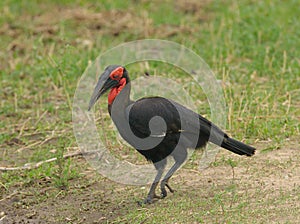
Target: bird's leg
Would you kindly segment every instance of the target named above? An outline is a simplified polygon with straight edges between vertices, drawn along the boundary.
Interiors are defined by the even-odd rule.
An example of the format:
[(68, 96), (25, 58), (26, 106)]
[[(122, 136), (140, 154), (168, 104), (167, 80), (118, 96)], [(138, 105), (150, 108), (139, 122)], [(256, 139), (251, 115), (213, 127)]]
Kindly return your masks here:
[(169, 178), (166, 182), (166, 184), (165, 184), (167, 188), (168, 188), (171, 193), (174, 193), (174, 190), (169, 186), (168, 182)]
[(151, 186), (149, 192), (147, 196), (144, 200), (143, 202), (144, 204), (148, 204), (152, 203), (152, 202), (154, 198), (158, 198), (159, 197), (155, 194), (155, 190), (158, 184), (158, 182), (154, 181)]
[(155, 190), (160, 180), (164, 170), (165, 166), (165, 162), (164, 160), (154, 164), (157, 170), (158, 171), (156, 176), (151, 186), (148, 194), (146, 198), (143, 202), (144, 204), (148, 204), (152, 203), (153, 198), (161, 198), (155, 194)]
[(167, 196), (167, 192), (165, 187), (167, 186), (167, 187), (170, 191), (172, 193), (175, 191), (169, 186), (168, 182), (171, 177), (181, 165), (184, 162), (180, 162), (176, 161), (175, 163), (167, 173), (161, 182), (161, 197), (163, 198)]
[(184, 162), (187, 156), (187, 151), (185, 150), (181, 150), (183, 151), (178, 151), (180, 152), (173, 155), (173, 156), (175, 160), (175, 163), (170, 169), (165, 176), (161, 182), (161, 197), (163, 198), (167, 196), (167, 192), (165, 187), (167, 187), (170, 191), (172, 194), (174, 191), (170, 186), (168, 183), (169, 180), (176, 171)]

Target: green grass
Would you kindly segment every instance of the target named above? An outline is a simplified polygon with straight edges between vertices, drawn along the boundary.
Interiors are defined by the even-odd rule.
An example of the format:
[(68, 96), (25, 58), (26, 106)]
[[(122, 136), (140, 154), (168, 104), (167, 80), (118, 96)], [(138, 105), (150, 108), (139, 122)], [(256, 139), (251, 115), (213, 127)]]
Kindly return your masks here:
[[(101, 53), (124, 42), (147, 38), (156, 38), (174, 41), (182, 44), (198, 53), (208, 64), (221, 82), (227, 106), (227, 131), (233, 136), (259, 148), (258, 154), (270, 155), (290, 145), (290, 140), (297, 145), (300, 134), (300, 60), (299, 56), (300, 40), (299, 2), (295, 0), (284, 1), (214, 1), (189, 3), (169, 1), (92, 1), (23, 1), (5, 0), (0, 3), (0, 96), (1, 100), (0, 115), (0, 166), (21, 166), (30, 162), (37, 162), (57, 156), (57, 161), (29, 171), (0, 172), (0, 195), (4, 197), (25, 186), (38, 191), (49, 184), (36, 184), (47, 178), (51, 186), (60, 190), (64, 187), (67, 195), (75, 186), (87, 169), (87, 163), (73, 159), (63, 160), (60, 156), (78, 148), (72, 130), (72, 101), (78, 82), (86, 67)], [(275, 191), (256, 189), (249, 193), (246, 185), (228, 181), (224, 187), (217, 185), (210, 189), (190, 190), (186, 189), (154, 205), (137, 208), (133, 205), (126, 209), (122, 194), (118, 192), (107, 208), (100, 208), (107, 212), (117, 210), (106, 217), (109, 221), (121, 222), (125, 220), (131, 220), (135, 223), (145, 222), (162, 223), (241, 223), (245, 222), (260, 223), (267, 220), (270, 212), (276, 223), (281, 216), (292, 217), (297, 215), (297, 211), (286, 209), (282, 204), (288, 206), (299, 199), (299, 188), (283, 191), (275, 198), (268, 198), (268, 194), (275, 195)], [(203, 91), (191, 83), (191, 78), (179, 69), (159, 62), (144, 62), (127, 66), (132, 78), (139, 77), (146, 71), (155, 76), (161, 76), (172, 79), (189, 94), (199, 113), (210, 118), (210, 109)], [(143, 164), (145, 159), (129, 147), (117, 143), (114, 130), (108, 129), (105, 140), (115, 156)], [(224, 167), (233, 171), (246, 164), (241, 160), (232, 159), (222, 156), (213, 163), (212, 167)], [(104, 119), (97, 122), (107, 126), (111, 124), (104, 99), (97, 107), (102, 109)], [(132, 205), (134, 200), (144, 196), (135, 188), (129, 188), (129, 193), (124, 196)], [(200, 155), (193, 155), (185, 168), (197, 169), (197, 161)], [(285, 165), (272, 161), (262, 169), (266, 173), (268, 167), (275, 170)], [(40, 201), (37, 193), (34, 200)], [(41, 201), (48, 199), (52, 196), (46, 196)], [(259, 173), (260, 166), (253, 173)]]

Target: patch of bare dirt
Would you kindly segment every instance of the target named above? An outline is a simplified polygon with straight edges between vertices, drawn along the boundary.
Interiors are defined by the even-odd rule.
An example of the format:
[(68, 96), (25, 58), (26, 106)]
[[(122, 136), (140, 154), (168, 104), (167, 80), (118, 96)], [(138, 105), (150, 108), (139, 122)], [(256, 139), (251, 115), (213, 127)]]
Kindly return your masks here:
[[(128, 197), (128, 192), (130, 192), (135, 188), (119, 185), (101, 177), (95, 177), (95, 171), (87, 171), (86, 175), (81, 178), (71, 181), (68, 189), (64, 190), (60, 190), (54, 186), (50, 179), (45, 181), (41, 180), (31, 186), (24, 186), (20, 188), (16, 188), (14, 191), (4, 195), (0, 202), (0, 219), (5, 223), (100, 223), (119, 215), (119, 211), (124, 207), (127, 201), (133, 200), (134, 193)], [(130, 204), (137, 206), (135, 202), (131, 201)], [(94, 179), (88, 179), (91, 174)]]
[(65, 18), (87, 26), (89, 30), (93, 30), (97, 31), (101, 33), (108, 34), (113, 36), (117, 36), (123, 32), (131, 32), (140, 33), (147, 29), (153, 22), (147, 18), (138, 16), (131, 12), (127, 11), (118, 10), (114, 10), (99, 12), (94, 12), (84, 9), (70, 9), (63, 13)]
[[(60, 32), (60, 22), (69, 21), (71, 27), (76, 27), (78, 34), (78, 38), (82, 37), (87, 38), (93, 38), (94, 34), (101, 35), (119, 36), (122, 33), (132, 34), (137, 38), (153, 36), (157, 36), (161, 38), (169, 37), (181, 33), (190, 33), (195, 32), (195, 28), (183, 25), (173, 25), (165, 24), (155, 27), (153, 21), (146, 12), (138, 14), (129, 10), (119, 10), (101, 11), (97, 12), (83, 8), (53, 8), (50, 10), (30, 17), (26, 15), (19, 15), (18, 18), (15, 22), (5, 23), (0, 27), (0, 34), (6, 35), (11, 37), (15, 40), (6, 49), (12, 51), (19, 49), (24, 50), (23, 42), (17, 39), (24, 34), (24, 32), (30, 33), (34, 36), (38, 35), (43, 37), (43, 39), (52, 39), (58, 41), (60, 41), (57, 34)], [(190, 2), (186, 4), (177, 3), (178, 10), (185, 10), (185, 7), (198, 9), (204, 4), (192, 3)], [(200, 15), (207, 15), (204, 12)], [(22, 21), (22, 23), (18, 22), (16, 21)]]
[(182, 170), (180, 176), (184, 177), (185, 183), (189, 186), (193, 186), (207, 182), (209, 183), (213, 182), (219, 185), (226, 184), (233, 181), (234, 183), (241, 184), (247, 184), (249, 188), (253, 189), (260, 188), (264, 190), (272, 190), (277, 191), (282, 190), (287, 192), (300, 187), (300, 144), (298, 139), (294, 139), (286, 142), (285, 146), (280, 149), (262, 153), (260, 149), (264, 148), (267, 144), (259, 144), (257, 147), (258, 149), (256, 153), (253, 157), (241, 157), (226, 151), (221, 150), (216, 161), (220, 161), (220, 158), (225, 161), (230, 158), (237, 162), (237, 166), (233, 168), (225, 162), (217, 166), (212, 166), (204, 170), (194, 170), (190, 171), (185, 169)]
[(210, 4), (211, 1), (209, 0), (200, 0), (202, 1), (194, 0), (178, 0), (177, 2), (176, 0), (175, 6), (177, 10), (186, 14), (190, 14), (194, 16), (194, 19), (198, 21), (198, 22), (202, 22), (206, 21), (210, 19), (212, 15), (206, 10), (206, 6)]
[[(49, 46), (44, 46), (44, 50), (47, 55), (52, 55), (56, 45), (65, 44), (66, 40), (62, 38), (65, 32), (74, 31), (76, 38), (71, 40), (71, 44), (83, 47), (90, 49), (94, 46), (95, 38), (104, 35), (114, 37), (118, 36), (122, 34), (127, 34), (127, 40), (144, 38), (167, 38), (178, 35), (186, 34), (188, 35), (199, 31), (199, 27), (184, 23), (179, 25), (161, 24), (160, 25), (154, 24), (149, 12), (145, 11), (138, 13), (130, 9), (124, 10), (106, 10), (96, 11), (86, 8), (59, 7), (53, 6), (49, 9), (47, 6), (42, 4), (40, 13), (32, 15), (25, 12), (19, 15), (13, 15), (6, 6), (4, 12), (12, 18), (9, 22), (6, 22), (0, 26), (0, 35), (12, 38), (9, 43), (1, 47), (0, 56), (0, 69), (5, 69), (9, 67), (13, 71), (17, 64), (21, 63), (25, 64), (30, 63), (30, 53), (33, 49), (34, 39), (38, 38), (40, 42), (48, 43), (53, 41), (57, 44)], [(199, 1), (189, 0), (187, 1), (176, 1), (174, 8), (181, 12), (192, 14), (191, 20), (207, 21), (210, 17), (210, 13), (206, 11), (204, 6), (210, 1)], [(20, 57), (16, 58), (13, 56), (16, 52)]]
[[(145, 196), (148, 186), (143, 190), (137, 186), (126, 186), (115, 183), (101, 177), (93, 170), (88, 168), (81, 178), (71, 181), (70, 186), (68, 190), (60, 190), (54, 187), (50, 180), (40, 181), (40, 185), (36, 185), (27, 187), (16, 187), (15, 191), (4, 194), (0, 202), (2, 219), (9, 223), (64, 223), (68, 222), (77, 223), (99, 223), (114, 220), (132, 209), (139, 209), (136, 200)], [(236, 156), (226, 151), (222, 151), (218, 156), (217, 160), (220, 164), (201, 171), (182, 168), (171, 180), (169, 184), (175, 186), (182, 197), (186, 197), (190, 191), (198, 192), (201, 197), (214, 197), (213, 188), (224, 189), (233, 184), (238, 186), (237, 190), (239, 195), (247, 195), (249, 203), (253, 203), (256, 209), (264, 205), (258, 201), (265, 200), (275, 200), (283, 195), (289, 195), (289, 200), (283, 200), (283, 203), (274, 205), (274, 213), (270, 212), (270, 217), (273, 216), (274, 220), (280, 220), (280, 212), (278, 216), (275, 212), (286, 210), (286, 216), (281, 220), (285, 221), (290, 219), (288, 208), (294, 209), (300, 208), (300, 204), (297, 195), (300, 185), (300, 165), (299, 142), (294, 140), (287, 143), (287, 147), (278, 150), (267, 152), (260, 152), (262, 147), (258, 146), (258, 151), (254, 157), (250, 158)], [(237, 162), (237, 166), (232, 169), (225, 161), (230, 158)], [(75, 162), (84, 167), (85, 160), (80, 159)], [(174, 197), (171, 193), (168, 197)], [(272, 206), (268, 205), (270, 210)]]

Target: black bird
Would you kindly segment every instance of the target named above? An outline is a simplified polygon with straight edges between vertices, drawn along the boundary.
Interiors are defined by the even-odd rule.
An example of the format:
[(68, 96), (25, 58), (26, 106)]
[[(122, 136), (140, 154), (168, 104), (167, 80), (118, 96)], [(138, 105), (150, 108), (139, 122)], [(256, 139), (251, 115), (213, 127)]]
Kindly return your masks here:
[[(200, 115), (173, 101), (160, 97), (151, 97), (143, 98), (133, 102), (130, 98), (130, 93), (131, 85), (128, 73), (124, 66), (117, 65), (110, 65), (105, 70), (99, 79), (89, 103), (89, 111), (95, 103), (106, 91), (110, 90), (108, 97), (108, 110), (111, 117), (122, 137), (148, 160), (153, 162), (157, 172), (157, 174), (152, 184), (144, 203), (150, 203), (156, 198), (163, 198), (167, 196), (166, 186), (172, 192), (174, 191), (168, 184), (169, 179), (174, 173), (183, 163), (187, 157), (187, 148), (203, 148), (208, 141), (220, 146), (234, 153), (241, 155), (252, 156), (255, 152), (255, 148), (245, 144), (230, 137), (214, 124)], [(161, 197), (159, 197), (155, 194), (155, 190), (161, 178), (165, 168), (167, 156), (171, 156), (176, 160), (174, 164), (161, 181)]]

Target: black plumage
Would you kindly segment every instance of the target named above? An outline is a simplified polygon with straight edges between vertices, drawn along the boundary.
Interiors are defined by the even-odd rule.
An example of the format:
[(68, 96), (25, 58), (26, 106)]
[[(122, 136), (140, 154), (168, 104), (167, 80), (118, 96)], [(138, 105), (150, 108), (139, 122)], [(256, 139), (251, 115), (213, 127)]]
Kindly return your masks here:
[[(123, 67), (118, 65), (111, 65), (106, 68), (104, 72), (100, 77), (90, 101), (89, 110), (102, 94), (110, 89), (108, 100), (108, 110), (121, 136), (148, 160), (154, 163), (154, 165), (158, 172), (152, 184), (147, 197), (144, 202), (151, 203), (154, 198), (159, 197), (155, 195), (155, 190), (163, 174), (166, 164), (166, 158), (171, 155), (176, 162), (162, 179), (161, 184), (161, 199), (167, 195), (166, 187), (173, 193), (173, 189), (168, 185), (168, 180), (183, 163), (187, 157), (187, 148), (201, 148), (205, 146), (208, 141), (218, 145), (230, 151), (240, 155), (252, 156), (255, 152), (255, 148), (231, 138), (219, 128), (207, 119), (183, 106), (171, 100), (160, 97), (152, 97), (144, 98), (134, 101), (130, 100), (130, 91), (131, 85), (127, 70)], [(147, 140), (144, 143), (143, 139)]]

